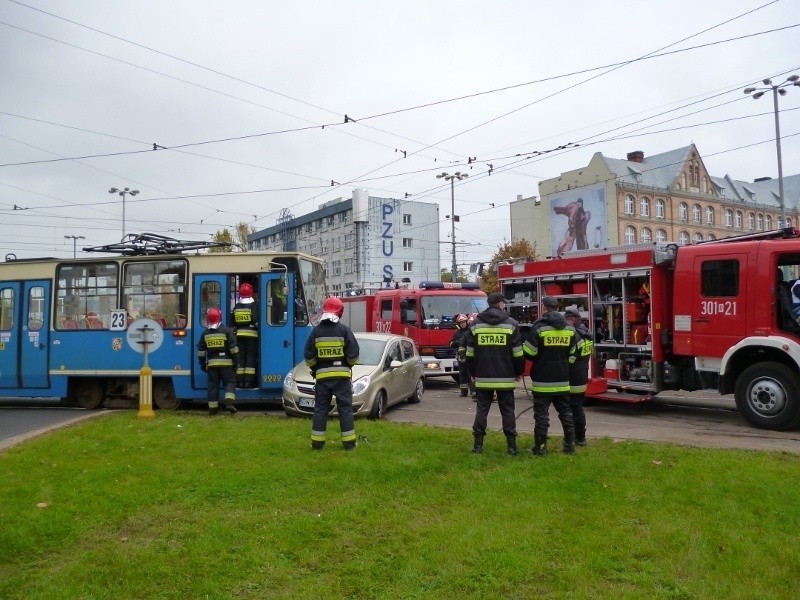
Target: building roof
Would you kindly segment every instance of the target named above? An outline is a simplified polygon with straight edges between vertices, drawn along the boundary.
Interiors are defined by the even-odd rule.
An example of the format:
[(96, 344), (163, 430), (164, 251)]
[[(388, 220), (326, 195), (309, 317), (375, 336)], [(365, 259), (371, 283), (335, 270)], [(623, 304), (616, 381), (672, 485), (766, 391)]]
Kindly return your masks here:
[[(771, 207), (776, 209), (780, 208), (779, 181), (771, 178), (753, 182), (737, 180), (726, 174), (723, 178), (711, 177), (712, 181), (721, 197), (730, 202)], [(784, 193), (786, 209), (796, 210), (800, 199), (800, 174), (784, 176)]]
[(615, 175), (619, 183), (664, 189), (672, 189), (693, 147), (691, 145), (659, 154), (645, 157), (642, 163), (621, 159), (610, 158), (603, 156), (603, 160), (608, 169)]

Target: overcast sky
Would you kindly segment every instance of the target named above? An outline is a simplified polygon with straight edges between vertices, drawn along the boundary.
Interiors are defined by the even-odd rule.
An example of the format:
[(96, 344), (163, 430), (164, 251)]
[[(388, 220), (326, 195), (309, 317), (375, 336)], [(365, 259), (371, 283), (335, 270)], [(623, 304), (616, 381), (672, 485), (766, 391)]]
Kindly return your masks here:
[[(185, 239), (209, 239), (214, 232), (244, 221), (260, 229), (274, 225), (283, 208), (298, 216), (359, 187), (374, 195), (441, 203), (442, 266), (450, 265), (450, 187), (434, 177), (443, 170), (471, 175), (455, 188), (459, 264), (487, 260), (510, 235), (509, 202), (538, 194), (537, 182), (586, 165), (595, 151), (617, 159), (636, 149), (651, 155), (695, 143), (712, 175), (748, 180), (777, 174), (772, 95), (753, 101), (741, 89), (771, 76), (776, 83), (800, 71), (800, 14), (796, 0), (528, 1), (410, 1), (141, 0), (135, 3), (110, 0), (0, 0), (0, 260), (9, 252), (21, 257), (72, 255), (73, 241), (64, 235), (82, 235), (77, 247), (117, 242), (122, 236), (122, 197), (108, 194), (110, 186), (141, 191), (125, 201), (126, 232), (148, 231)], [(800, 87), (792, 87), (780, 101), (784, 175), (800, 173)]]

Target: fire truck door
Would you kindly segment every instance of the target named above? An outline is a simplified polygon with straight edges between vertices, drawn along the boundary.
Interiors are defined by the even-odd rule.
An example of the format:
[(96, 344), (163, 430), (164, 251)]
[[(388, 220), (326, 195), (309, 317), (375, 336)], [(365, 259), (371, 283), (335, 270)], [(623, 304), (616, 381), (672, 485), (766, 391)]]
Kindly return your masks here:
[(721, 357), (727, 349), (745, 336), (747, 315), (746, 311), (748, 255), (744, 253), (734, 253), (721, 256), (717, 254), (712, 257), (704, 256), (696, 257), (692, 272), (691, 299), (691, 354), (700, 357)]

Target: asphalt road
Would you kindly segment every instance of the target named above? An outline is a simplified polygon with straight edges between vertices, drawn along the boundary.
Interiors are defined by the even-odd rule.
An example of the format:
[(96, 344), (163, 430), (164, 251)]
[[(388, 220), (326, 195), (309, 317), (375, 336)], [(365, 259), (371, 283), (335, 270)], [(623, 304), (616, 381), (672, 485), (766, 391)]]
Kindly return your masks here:
[[(668, 397), (641, 404), (599, 404), (586, 407), (588, 439), (606, 437), (617, 440), (632, 439), (643, 441), (666, 442), (703, 447), (782, 451), (800, 454), (800, 430), (780, 432), (752, 428), (737, 412), (732, 398), (711, 393), (694, 393), (678, 392)], [(44, 432), (107, 413), (103, 410), (89, 411), (82, 409), (60, 407), (57, 403), (0, 400), (0, 451)], [(400, 404), (388, 410), (385, 418), (390, 421), (461, 428), (465, 430), (465, 439), (471, 440), (471, 429), (476, 407), (470, 398), (460, 397), (456, 384), (448, 379), (430, 381), (420, 405)], [(528, 445), (532, 439), (533, 424), (532, 403), (521, 381), (515, 393), (516, 400), (517, 426), (521, 445)], [(242, 416), (254, 412), (283, 415), (281, 407), (260, 405), (249, 408), (239, 405)], [(499, 410), (493, 405), (489, 415), (490, 430), (501, 431)], [(560, 436), (562, 432), (555, 410), (551, 410), (550, 434)], [(205, 410), (202, 404), (194, 403), (195, 410)]]

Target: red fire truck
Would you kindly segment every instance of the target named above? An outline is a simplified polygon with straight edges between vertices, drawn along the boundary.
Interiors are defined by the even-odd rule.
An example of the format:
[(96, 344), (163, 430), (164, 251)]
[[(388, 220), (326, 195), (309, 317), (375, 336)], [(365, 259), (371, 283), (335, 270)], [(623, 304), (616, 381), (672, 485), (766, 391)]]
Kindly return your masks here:
[(480, 312), (487, 308), (486, 294), (474, 283), (453, 284), (436, 281), (420, 283), (418, 287), (379, 290), (374, 295), (346, 296), (341, 298), (345, 309), (342, 319), (353, 331), (383, 332), (404, 335), (414, 340), (423, 361), (425, 376), (457, 376), (456, 350), (449, 346), (456, 329), (455, 319), (458, 314), (471, 314)]
[(800, 314), (800, 297), (793, 297), (790, 291), (800, 273), (800, 230), (790, 228), (680, 246), (675, 244), (626, 246), (569, 253), (560, 258), (499, 266), (499, 278), (509, 311), (523, 326), (537, 319), (542, 297), (557, 296), (562, 308), (577, 306), (596, 341), (587, 397), (627, 402), (644, 401), (665, 390), (715, 389), (724, 394), (733, 393), (740, 413), (755, 427), (779, 430), (791, 429), (800, 424), (800, 326), (794, 314)]

